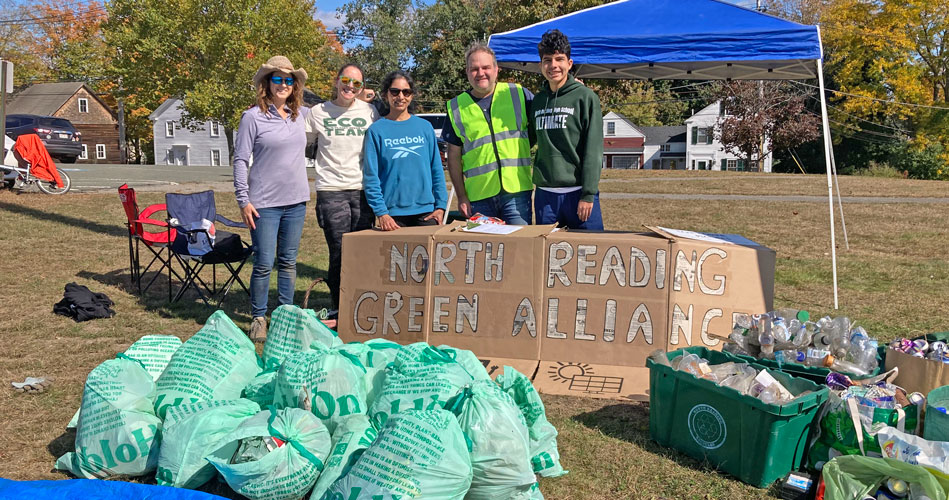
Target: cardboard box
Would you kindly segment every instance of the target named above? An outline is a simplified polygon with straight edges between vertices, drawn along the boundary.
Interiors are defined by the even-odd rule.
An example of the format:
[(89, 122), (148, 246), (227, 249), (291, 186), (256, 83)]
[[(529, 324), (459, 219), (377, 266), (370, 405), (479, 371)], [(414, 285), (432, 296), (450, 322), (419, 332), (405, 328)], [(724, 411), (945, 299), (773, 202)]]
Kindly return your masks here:
[(441, 226), (407, 227), (390, 232), (373, 229), (345, 234), (342, 243), (342, 256), (339, 317), (337, 326), (340, 337), (344, 342), (364, 341), (374, 338), (385, 338), (404, 345), (427, 340), (429, 324), (426, 302), (430, 279), (429, 266), (433, 236)]
[(656, 227), (645, 233), (561, 231), (545, 226), (527, 226), (507, 235), (470, 233), (456, 225), (433, 230), (429, 228), (401, 229), (391, 233), (371, 231), (345, 234), (339, 331), (345, 342), (380, 336), (402, 343), (424, 340), (433, 345), (445, 344), (474, 351), (488, 367), (510, 364), (532, 378), (540, 392), (620, 399), (648, 399), (648, 373), (644, 362), (653, 349), (671, 350), (694, 345), (720, 349), (720, 341), (712, 335), (727, 336), (732, 329), (734, 313), (758, 313), (772, 310), (775, 252), (737, 235), (712, 235)]

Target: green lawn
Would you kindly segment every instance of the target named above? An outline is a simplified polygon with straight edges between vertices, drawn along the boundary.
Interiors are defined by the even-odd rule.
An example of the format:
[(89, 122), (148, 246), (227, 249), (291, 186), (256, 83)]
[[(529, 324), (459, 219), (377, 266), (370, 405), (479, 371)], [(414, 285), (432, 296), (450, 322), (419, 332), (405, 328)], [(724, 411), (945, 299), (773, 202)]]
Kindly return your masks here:
[[(57, 377), (51, 391), (37, 395), (18, 394), (9, 389), (0, 392), (0, 476), (15, 479), (58, 479), (66, 476), (51, 470), (55, 458), (68, 450), (71, 437), (62, 430), (79, 405), (84, 380), (89, 371), (145, 334), (174, 334), (185, 338), (197, 331), (211, 311), (193, 300), (167, 305), (167, 285), (161, 280), (143, 299), (130, 289), (124, 214), (116, 194), (75, 194), (59, 197), (1, 191), (0, 196), (0, 244), (5, 258), (0, 263), (0, 326), (4, 346), (0, 369), (5, 383), (38, 374)], [(604, 218), (609, 229), (638, 230), (645, 224), (713, 232), (739, 233), (778, 251), (774, 305), (807, 308), (814, 314), (847, 314), (883, 340), (949, 329), (944, 299), (949, 295), (949, 262), (946, 255), (949, 227), (949, 204), (845, 204), (850, 250), (846, 250), (838, 230), (840, 310), (834, 313), (826, 203), (751, 202), (642, 199), (603, 199)], [(648, 438), (648, 405), (613, 401), (546, 396), (549, 419), (559, 429), (562, 460), (570, 475), (541, 482), (542, 491), (549, 499), (682, 498), (774, 498), (774, 492), (752, 488), (672, 450), (660, 448)], [(608, 172), (604, 191), (743, 194), (826, 194), (826, 179), (821, 176), (776, 176), (714, 172)], [(115, 301), (115, 318), (77, 324), (50, 311), (62, 296), (63, 286), (71, 280), (107, 294)], [(946, 196), (946, 183), (843, 177), (840, 184), (844, 195), (901, 197)], [(325, 275), (326, 247), (311, 208), (308, 214), (298, 267), (297, 302), (313, 279)], [(241, 327), (249, 326), (246, 297), (236, 292), (224, 307)], [(231, 193), (222, 191), (218, 197), (219, 211), (232, 218), (239, 217)], [(319, 285), (310, 300), (311, 308), (329, 305), (327, 289)], [(141, 205), (163, 201), (160, 193), (140, 193)]]

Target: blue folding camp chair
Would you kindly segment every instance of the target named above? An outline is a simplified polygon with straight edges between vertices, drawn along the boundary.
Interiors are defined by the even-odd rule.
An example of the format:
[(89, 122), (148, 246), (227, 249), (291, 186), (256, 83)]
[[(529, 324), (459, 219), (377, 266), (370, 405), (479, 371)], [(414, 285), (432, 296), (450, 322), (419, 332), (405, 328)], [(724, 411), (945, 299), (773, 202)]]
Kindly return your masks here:
[[(166, 208), (168, 215), (168, 231), (177, 230), (177, 235), (168, 246), (169, 260), (174, 259), (183, 269), (182, 285), (172, 297), (172, 273), (169, 273), (169, 301), (174, 302), (179, 301), (188, 289), (194, 289), (206, 305), (210, 306), (209, 299), (219, 294), (218, 307), (222, 303), (235, 282), (249, 295), (249, 289), (238, 275), (252, 253), (251, 247), (236, 234), (207, 228), (209, 222), (237, 228), (247, 228), (246, 224), (233, 221), (217, 214), (213, 190), (190, 194), (166, 193)], [(221, 285), (217, 287), (216, 272), (218, 265), (223, 265), (230, 274)], [(207, 264), (212, 266), (212, 282), (210, 286), (200, 275)], [(212, 242), (213, 246), (201, 245)]]

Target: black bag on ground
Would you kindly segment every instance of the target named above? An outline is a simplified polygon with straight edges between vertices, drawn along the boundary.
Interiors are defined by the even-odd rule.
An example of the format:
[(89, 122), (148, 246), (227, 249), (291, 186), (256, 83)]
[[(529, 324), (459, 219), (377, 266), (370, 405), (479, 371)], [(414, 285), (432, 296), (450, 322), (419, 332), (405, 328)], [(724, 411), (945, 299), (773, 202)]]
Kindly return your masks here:
[(116, 314), (111, 307), (115, 303), (104, 294), (92, 292), (86, 286), (70, 283), (65, 286), (64, 298), (53, 306), (54, 313), (70, 317), (77, 322), (101, 318), (110, 318)]

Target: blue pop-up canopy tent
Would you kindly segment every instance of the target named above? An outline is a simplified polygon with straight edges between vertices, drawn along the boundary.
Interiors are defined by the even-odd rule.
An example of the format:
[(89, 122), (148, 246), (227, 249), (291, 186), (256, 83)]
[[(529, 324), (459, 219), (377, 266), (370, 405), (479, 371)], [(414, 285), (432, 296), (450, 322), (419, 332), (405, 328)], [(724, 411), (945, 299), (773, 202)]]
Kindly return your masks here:
[(550, 29), (559, 29), (569, 38), (576, 77), (582, 78), (728, 80), (786, 80), (815, 78), (819, 80), (830, 214), (831, 246), (834, 287), (834, 308), (838, 307), (835, 229), (833, 206), (832, 149), (822, 70), (822, 49), (819, 28), (795, 23), (717, 0), (621, 0), (566, 15), (507, 32), (492, 35), (488, 41), (501, 67), (539, 73), (537, 45), (543, 34)]

